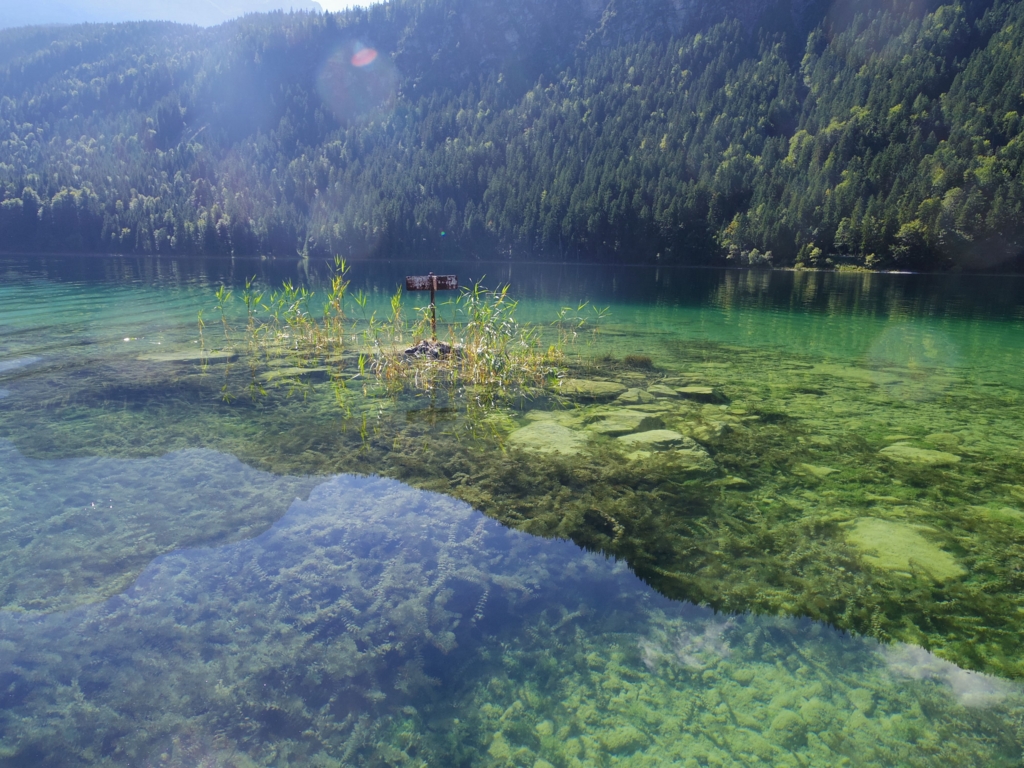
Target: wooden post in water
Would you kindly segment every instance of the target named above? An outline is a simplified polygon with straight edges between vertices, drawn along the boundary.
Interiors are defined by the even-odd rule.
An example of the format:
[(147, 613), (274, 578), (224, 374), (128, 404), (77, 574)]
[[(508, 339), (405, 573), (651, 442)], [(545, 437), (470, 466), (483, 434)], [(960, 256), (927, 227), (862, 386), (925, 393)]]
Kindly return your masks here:
[(406, 276), (406, 290), (411, 291), (430, 290), (431, 329), (432, 335), (432, 340), (436, 341), (436, 323), (435, 292), (439, 290), (454, 290), (458, 289), (457, 275), (435, 275), (431, 272), (426, 276)]

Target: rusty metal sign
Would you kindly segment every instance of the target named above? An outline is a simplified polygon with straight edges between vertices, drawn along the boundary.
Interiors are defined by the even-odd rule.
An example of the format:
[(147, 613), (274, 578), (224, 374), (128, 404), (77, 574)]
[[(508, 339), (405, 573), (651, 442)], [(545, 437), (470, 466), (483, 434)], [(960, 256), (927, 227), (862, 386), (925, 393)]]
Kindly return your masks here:
[(431, 272), (426, 276), (406, 276), (406, 291), (419, 291), (430, 290), (431, 325), (432, 339), (436, 340), (436, 325), (435, 290), (452, 290), (459, 289), (457, 275), (435, 275)]
[(426, 276), (406, 276), (406, 290), (411, 291), (434, 290), (454, 290), (459, 288), (457, 275), (434, 275), (431, 273)]

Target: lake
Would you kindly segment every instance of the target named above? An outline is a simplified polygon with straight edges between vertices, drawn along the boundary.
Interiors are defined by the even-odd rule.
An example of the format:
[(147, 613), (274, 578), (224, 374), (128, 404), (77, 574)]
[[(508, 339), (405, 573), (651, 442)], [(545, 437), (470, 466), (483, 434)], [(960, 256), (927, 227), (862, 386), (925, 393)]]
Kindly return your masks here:
[[(0, 269), (0, 766), (876, 766), (1021, 765), (1024, 710), (1024, 281), (1021, 277), (745, 271), (596, 265), (355, 263), (349, 266), (347, 349), (302, 358), (291, 341), (253, 346), (242, 301), (247, 279), (266, 297), (286, 280), (314, 291), (310, 312), (317, 315), (331, 280), (327, 264), (274, 260), (4, 256)], [(564, 350), (559, 375), (505, 400), (483, 397), (480, 388), (385, 383), (361, 368), (369, 317), (385, 318), (403, 276), (431, 270), (510, 289), (519, 322), (534, 323), (541, 343)], [(438, 308), (439, 336), (460, 309), (443, 294)], [(425, 294), (404, 297), (408, 317), (423, 309)]]

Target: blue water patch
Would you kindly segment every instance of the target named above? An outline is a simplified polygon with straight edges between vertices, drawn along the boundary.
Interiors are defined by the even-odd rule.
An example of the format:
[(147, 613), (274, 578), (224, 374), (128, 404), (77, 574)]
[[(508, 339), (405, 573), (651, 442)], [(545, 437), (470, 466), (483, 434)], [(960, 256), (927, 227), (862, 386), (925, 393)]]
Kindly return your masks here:
[(223, 765), (400, 764), (417, 760), (433, 765), (611, 765), (631, 755), (645, 764), (799, 764), (937, 765), (938, 746), (965, 764), (1012, 765), (1021, 757), (1015, 722), (1022, 710), (1018, 686), (958, 668), (918, 648), (850, 637), (809, 620), (724, 615), (659, 596), (618, 563), (564, 541), (540, 539), (505, 528), (457, 500), (378, 477), (339, 476), (323, 482), (260, 536), (222, 546), (178, 551), (156, 558), (125, 592), (99, 603), (59, 612), (0, 611), (0, 756), (35, 765)]
[(0, 361), (0, 374), (6, 373), (10, 371), (17, 370), (38, 362), (43, 359), (38, 356), (27, 356), (24, 357)]
[(59, 459), (34, 459), (24, 456), (9, 441), (0, 442), (0, 608), (43, 610), (64, 609), (101, 600), (124, 591), (157, 556), (189, 546), (222, 544), (255, 536), (277, 521), (296, 497), (305, 497), (323, 478), (281, 476), (254, 469), (232, 456), (207, 449), (186, 449), (148, 458), (122, 459), (99, 456)]

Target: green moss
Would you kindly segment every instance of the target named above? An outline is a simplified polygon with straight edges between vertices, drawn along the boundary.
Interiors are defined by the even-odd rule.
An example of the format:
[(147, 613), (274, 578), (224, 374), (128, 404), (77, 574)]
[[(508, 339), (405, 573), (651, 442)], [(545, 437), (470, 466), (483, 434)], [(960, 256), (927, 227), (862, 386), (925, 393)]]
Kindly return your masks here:
[(859, 518), (846, 533), (846, 540), (860, 551), (864, 560), (874, 567), (909, 575), (919, 572), (939, 582), (962, 577), (966, 572), (955, 558), (928, 540), (924, 534), (935, 531), (926, 527), (893, 522), (876, 518)]
[(947, 452), (918, 448), (903, 442), (899, 442), (880, 450), (880, 454), (891, 460), (904, 463), (919, 464), (930, 466), (940, 466), (953, 465), (960, 462), (960, 457)]

